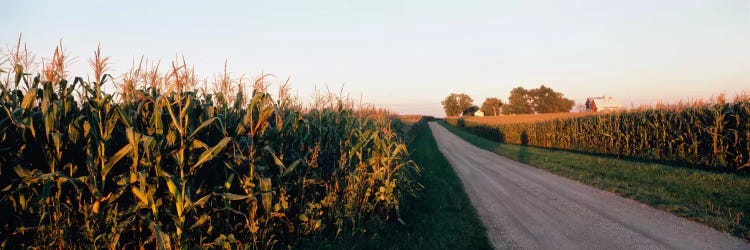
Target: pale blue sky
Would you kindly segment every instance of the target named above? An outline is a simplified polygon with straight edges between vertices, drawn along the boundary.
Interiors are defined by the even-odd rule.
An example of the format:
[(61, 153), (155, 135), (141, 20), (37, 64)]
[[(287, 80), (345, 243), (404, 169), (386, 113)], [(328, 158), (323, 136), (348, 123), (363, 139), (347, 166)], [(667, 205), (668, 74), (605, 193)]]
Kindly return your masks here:
[(443, 115), (440, 101), (451, 92), (463, 92), (472, 96), (478, 105), (487, 97), (496, 96), (506, 101), (510, 89), (517, 86), (532, 88), (544, 84), (581, 103), (589, 96), (611, 95), (626, 103), (640, 104), (689, 98), (704, 98), (723, 92), (731, 95), (750, 88), (750, 0), (661, 1), (359, 1), (184, 1), (169, 3), (162, 1), (61, 1), (11, 0), (3, 3), (1, 38), (3, 45), (13, 45), (21, 31), (30, 49), (40, 56), (49, 57), (59, 39), (77, 60), (71, 70), (86, 73), (87, 60), (100, 41), (104, 53), (112, 57), (114, 73), (124, 73), (134, 57), (146, 56), (167, 63), (177, 54), (184, 55), (201, 76), (212, 76), (222, 70), (225, 59), (229, 61), (229, 69), (236, 74), (259, 75), (261, 71), (278, 75), (280, 81), (291, 75), (293, 88), (303, 98), (310, 97), (316, 86), (338, 89), (342, 86), (353, 97), (363, 96), (365, 102), (388, 107), (397, 112)]

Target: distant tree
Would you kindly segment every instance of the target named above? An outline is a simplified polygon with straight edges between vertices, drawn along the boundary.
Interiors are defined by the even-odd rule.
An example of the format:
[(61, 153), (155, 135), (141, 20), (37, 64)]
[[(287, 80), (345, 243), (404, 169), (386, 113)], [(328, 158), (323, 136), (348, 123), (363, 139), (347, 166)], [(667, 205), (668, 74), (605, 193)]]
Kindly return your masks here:
[(529, 98), (532, 109), (537, 113), (546, 113), (565, 112), (569, 112), (572, 108), (574, 106), (575, 102), (571, 100), (564, 97), (562, 93), (556, 92), (552, 89), (543, 85), (538, 88), (529, 90), (528, 93)]
[(478, 106), (474, 105), (470, 106), (470, 107), (465, 109), (462, 113), (463, 116), (474, 116), (474, 113), (481, 109)]
[(500, 114), (500, 108), (501, 108), (503, 104), (501, 100), (497, 98), (491, 97), (493, 98), (486, 98), (482, 105), (480, 109), (486, 116), (495, 116)]
[(510, 91), (510, 95), (508, 99), (508, 104), (504, 105), (503, 112), (505, 114), (530, 114), (533, 112), (531, 104), (531, 100), (529, 94), (529, 90), (527, 90), (522, 87), (517, 87)]
[(456, 93), (452, 93), (441, 102), (445, 110), (446, 116), (456, 116), (461, 115), (463, 111), (472, 106), (473, 102), (473, 99), (467, 95), (462, 93), (458, 94)]
[(508, 102), (503, 108), (503, 114), (521, 114), (542, 113), (569, 112), (575, 104), (575, 102), (564, 97), (563, 93), (556, 92), (552, 89), (543, 85), (542, 84), (539, 88), (526, 90), (522, 87), (518, 87), (511, 90)]

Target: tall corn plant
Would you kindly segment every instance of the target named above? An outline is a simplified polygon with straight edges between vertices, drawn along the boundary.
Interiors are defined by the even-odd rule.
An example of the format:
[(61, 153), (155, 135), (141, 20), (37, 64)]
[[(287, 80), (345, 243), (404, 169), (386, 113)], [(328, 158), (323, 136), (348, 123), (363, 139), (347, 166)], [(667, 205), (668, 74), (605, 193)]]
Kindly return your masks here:
[[(733, 103), (721, 103), (681, 106), (622, 112), (560, 120), (523, 124), (506, 124), (495, 126), (486, 125), (465, 121), (465, 129), (482, 136), (499, 141), (516, 144), (525, 144), (543, 147), (564, 149), (685, 164), (699, 167), (733, 171), (750, 169), (750, 112), (750, 101), (741, 99)], [(447, 121), (455, 125), (460, 125), (460, 119)]]
[(89, 83), (78, 77), (71, 83), (64, 79), (65, 74), (44, 74), (58, 77), (33, 77), (16, 66), (11, 73), (15, 82), (1, 83), (0, 100), (3, 110), (0, 115), (0, 211), (8, 215), (0, 219), (0, 241), (3, 247), (57, 247), (131, 248), (140, 246), (162, 248), (262, 248), (294, 245), (299, 238), (326, 230), (361, 229), (363, 223), (373, 220), (390, 221), (399, 219), (398, 202), (416, 185), (408, 178), (417, 168), (410, 160), (401, 134), (394, 132), (388, 120), (362, 117), (343, 101), (305, 109), (288, 99), (274, 100), (266, 90), (266, 75), (258, 78), (251, 94), (245, 94), (240, 84), (233, 98), (226, 98), (225, 93), (189, 90), (196, 79), (185, 63), (175, 63), (169, 71), (157, 77), (158, 68), (134, 71), (129, 87), (118, 100), (101, 89), (114, 79), (106, 73), (106, 58), (97, 50), (91, 62), (97, 80)]

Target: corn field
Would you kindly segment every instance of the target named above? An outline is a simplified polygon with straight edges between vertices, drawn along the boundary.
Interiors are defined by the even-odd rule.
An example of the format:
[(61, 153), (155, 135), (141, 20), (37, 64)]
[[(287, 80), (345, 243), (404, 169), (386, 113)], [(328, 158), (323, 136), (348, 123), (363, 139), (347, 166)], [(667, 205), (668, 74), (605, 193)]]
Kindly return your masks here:
[(0, 247), (5, 248), (198, 248), (249, 249), (293, 246), (302, 237), (327, 230), (338, 233), (360, 231), (365, 223), (399, 221), (399, 201), (412, 194), (417, 185), (408, 178), (419, 170), (410, 159), (402, 135), (389, 119), (355, 109), (343, 98), (324, 99), (308, 108), (298, 104), (281, 89), (277, 99), (268, 94), (265, 75), (255, 81), (252, 93), (245, 93), (229, 78), (220, 79), (213, 92), (197, 88), (195, 76), (186, 64), (175, 63), (165, 72), (160, 72), (158, 64), (146, 69), (137, 67), (123, 78), (120, 91), (113, 95), (105, 92), (102, 88), (116, 79), (107, 74), (107, 59), (97, 51), (91, 62), (96, 80), (89, 82), (77, 77), (69, 82), (64, 67), (64, 55), (56, 50), (53, 61), (38, 74), (28, 74), (18, 51), (10, 54), (2, 71), (11, 79), (0, 82), (0, 205)]
[(495, 126), (477, 123), (462, 119), (447, 119), (448, 123), (458, 126), (483, 137), (501, 142), (610, 155), (690, 165), (696, 167), (733, 171), (750, 169), (750, 101), (746, 98), (739, 98), (734, 103), (707, 103), (700, 105), (681, 105), (665, 108), (657, 108), (634, 111), (611, 113), (535, 123), (504, 124)]

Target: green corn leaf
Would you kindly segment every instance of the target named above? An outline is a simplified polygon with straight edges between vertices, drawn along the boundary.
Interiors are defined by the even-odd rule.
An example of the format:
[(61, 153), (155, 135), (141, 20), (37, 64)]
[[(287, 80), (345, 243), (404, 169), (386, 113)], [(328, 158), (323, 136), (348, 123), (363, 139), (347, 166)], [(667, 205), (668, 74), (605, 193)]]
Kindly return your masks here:
[(238, 125), (236, 130), (236, 134), (239, 135), (243, 135), (247, 133), (249, 128), (250, 130), (253, 126), (252, 127), (253, 121), (253, 116), (252, 109), (249, 109), (247, 113), (243, 116), (242, 121)]
[(281, 176), (285, 176), (289, 174), (295, 170), (297, 166), (301, 163), (302, 159), (298, 159), (288, 166), (285, 171), (281, 174)]
[(210, 125), (215, 121), (218, 120), (218, 117), (214, 117), (212, 118), (207, 120), (202, 123), (201, 124), (198, 128), (196, 128), (190, 136), (190, 138), (194, 138), (199, 132)]
[(165, 233), (157, 226), (155, 222), (151, 222), (149, 227), (155, 237), (158, 249), (172, 249), (169, 235)]
[(111, 170), (123, 157), (131, 152), (133, 148), (132, 144), (128, 144), (124, 146), (108, 160), (107, 161), (101, 173), (102, 177), (102, 181), (103, 180), (107, 177), (106, 176)]
[(24, 179), (30, 178), (32, 174), (31, 173), (31, 172), (24, 168), (19, 165), (17, 165), (13, 167), (14, 170), (18, 176)]
[(233, 174), (232, 172), (226, 180), (224, 184), (224, 189), (225, 187), (228, 191), (231, 187), (231, 185), (235, 175), (234, 173)]
[(162, 116), (162, 109), (157, 105), (152, 114), (151, 120), (150, 120), (149, 124), (149, 128), (154, 130), (153, 132), (158, 135), (162, 135), (164, 131), (164, 128), (161, 116)]
[(185, 123), (187, 123), (187, 119), (189, 119), (189, 116), (187, 116), (188, 111), (190, 110), (190, 106), (192, 103), (192, 98), (189, 96), (184, 99), (186, 99), (185, 104), (181, 107), (182, 109), (179, 115), (181, 115), (178, 117), (182, 120), (185, 120)]
[(222, 193), (221, 196), (222, 196), (226, 199), (231, 200), (243, 200), (253, 197), (250, 195), (241, 195), (229, 193)]
[(26, 202), (25, 195), (21, 194), (20, 196), (19, 194), (19, 203), (22, 209), (22, 210), (26, 210), (27, 203)]
[(211, 217), (206, 214), (202, 214), (204, 215), (201, 215), (197, 222), (193, 224), (190, 228), (190, 229), (194, 229), (204, 224), (208, 221)]
[(44, 114), (44, 131), (46, 135), (47, 135), (51, 134), (53, 129), (57, 127), (55, 124), (57, 120), (58, 116), (57, 111), (57, 105), (53, 104), (51, 109), (48, 109), (46, 112), (42, 111)]
[(114, 109), (115, 114), (116, 114), (118, 119), (127, 127), (131, 127), (130, 121), (128, 120), (123, 112), (123, 111), (119, 106), (115, 106)]
[(189, 149), (194, 150), (200, 148), (202, 148), (207, 150), (209, 149), (208, 145), (200, 140), (197, 139), (193, 139), (192, 142), (191, 148)]
[(167, 98), (163, 96), (161, 99), (162, 101), (163, 106), (167, 109), (169, 116), (170, 114), (171, 121), (174, 126), (182, 136), (186, 133), (185, 132), (181, 126), (180, 126), (178, 117), (176, 117), (172, 109), (171, 105), (172, 105)]
[(282, 160), (276, 156), (275, 152), (269, 147), (271, 146), (267, 146), (263, 148), (269, 152), (274, 160), (274, 163), (284, 171), (286, 171), (286, 166), (284, 165)]
[(136, 168), (139, 161), (138, 146), (138, 145), (140, 141), (141, 134), (134, 131), (132, 127), (128, 127), (126, 130), (126, 134), (128, 141), (130, 145), (134, 145), (132, 148), (132, 152), (131, 157), (133, 161), (133, 165), (132, 168), (134, 169)]
[(176, 202), (175, 205), (178, 217), (181, 218), (182, 218), (182, 215), (185, 208), (183, 198), (182, 200), (181, 196), (177, 196)]
[(170, 192), (176, 199), (180, 199), (179, 198), (180, 195), (179, 190), (175, 181), (173, 178), (168, 178), (167, 181), (167, 185)]
[(226, 137), (223, 139), (216, 145), (210, 149), (203, 152), (200, 156), (198, 160), (193, 166), (192, 168), (195, 169), (202, 164), (212, 159), (221, 152), (226, 145), (231, 141), (231, 137)]
[(133, 187), (132, 186), (131, 191), (138, 199), (143, 205), (147, 205), (148, 203), (148, 199), (146, 195), (139, 189), (135, 187)]
[(210, 199), (211, 195), (212, 194), (208, 194), (203, 197), (198, 199), (194, 204), (193, 202), (193, 206), (197, 206), (201, 207), (205, 205), (206, 202)]

